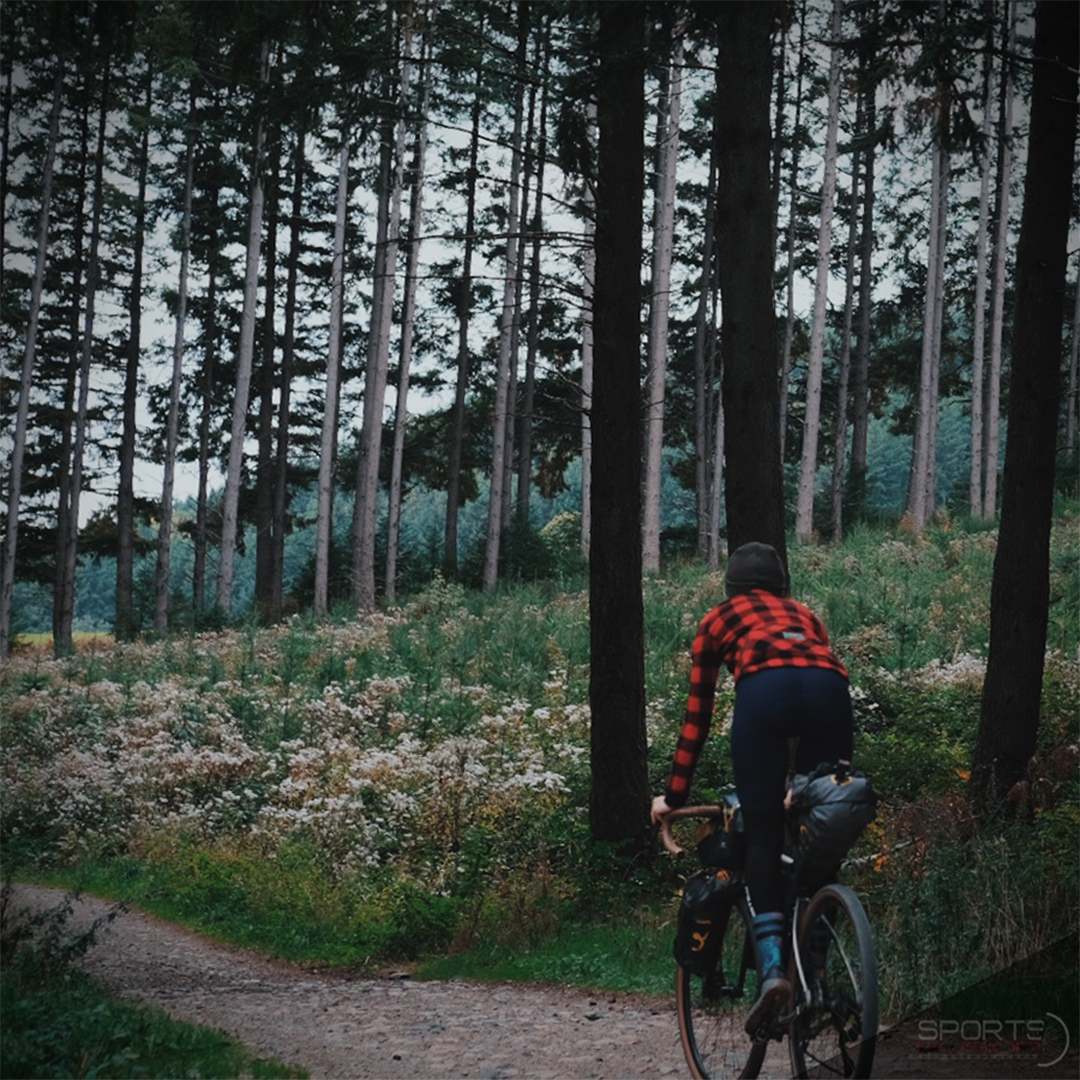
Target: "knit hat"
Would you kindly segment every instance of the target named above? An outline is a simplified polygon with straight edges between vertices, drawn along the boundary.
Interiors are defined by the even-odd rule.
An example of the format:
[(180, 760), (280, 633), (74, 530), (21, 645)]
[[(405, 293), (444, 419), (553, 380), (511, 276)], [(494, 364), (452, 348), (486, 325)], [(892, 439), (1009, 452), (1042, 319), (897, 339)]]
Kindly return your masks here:
[(786, 570), (776, 550), (768, 544), (752, 541), (739, 547), (729, 558), (725, 580), (728, 597), (757, 588), (782, 596), (788, 593), (788, 580)]

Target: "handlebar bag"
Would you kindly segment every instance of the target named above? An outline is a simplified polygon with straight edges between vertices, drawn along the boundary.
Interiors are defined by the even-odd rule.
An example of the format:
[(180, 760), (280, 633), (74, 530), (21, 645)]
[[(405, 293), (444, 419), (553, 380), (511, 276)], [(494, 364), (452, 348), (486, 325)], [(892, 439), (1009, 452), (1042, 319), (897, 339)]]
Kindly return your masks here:
[(745, 861), (745, 835), (742, 811), (738, 798), (734, 793), (727, 793), (720, 800), (721, 817), (713, 821), (697, 845), (696, 852), (703, 867), (709, 867), (734, 871), (741, 869)]

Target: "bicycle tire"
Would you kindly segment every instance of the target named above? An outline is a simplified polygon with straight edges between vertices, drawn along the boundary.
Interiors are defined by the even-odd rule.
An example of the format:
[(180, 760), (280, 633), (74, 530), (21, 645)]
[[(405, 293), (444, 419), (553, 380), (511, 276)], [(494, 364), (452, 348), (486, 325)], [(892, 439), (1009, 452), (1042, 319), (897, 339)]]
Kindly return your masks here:
[(878, 990), (876, 952), (868, 917), (857, 895), (846, 886), (830, 883), (815, 893), (800, 920), (797, 944), (806, 979), (788, 1034), (789, 1048), (793, 1076), (799, 1078), (824, 1077), (870, 1077), (876, 1043), (878, 1019)]
[(692, 1076), (697, 1080), (718, 1080), (736, 1077), (751, 1079), (758, 1077), (768, 1044), (751, 1042), (743, 1027), (746, 1012), (754, 1000), (757, 988), (757, 972), (750, 916), (745, 897), (740, 897), (733, 905), (722, 940), (716, 975), (704, 978), (693, 975), (681, 966), (677, 966), (676, 1003), (681, 1044)]

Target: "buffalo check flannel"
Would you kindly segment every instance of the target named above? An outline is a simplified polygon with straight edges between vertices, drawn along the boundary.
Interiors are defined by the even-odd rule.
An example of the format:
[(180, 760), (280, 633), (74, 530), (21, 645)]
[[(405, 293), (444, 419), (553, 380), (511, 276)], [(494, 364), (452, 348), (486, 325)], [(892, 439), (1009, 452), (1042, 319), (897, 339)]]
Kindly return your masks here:
[(736, 684), (747, 675), (772, 668), (796, 667), (829, 669), (847, 677), (847, 670), (830, 649), (827, 632), (819, 616), (797, 601), (760, 590), (755, 590), (726, 599), (702, 619), (693, 645), (691, 684), (686, 711), (665, 796), (670, 807), (682, 806), (687, 798), (695, 766), (710, 729), (719, 669), (723, 663), (733, 672)]

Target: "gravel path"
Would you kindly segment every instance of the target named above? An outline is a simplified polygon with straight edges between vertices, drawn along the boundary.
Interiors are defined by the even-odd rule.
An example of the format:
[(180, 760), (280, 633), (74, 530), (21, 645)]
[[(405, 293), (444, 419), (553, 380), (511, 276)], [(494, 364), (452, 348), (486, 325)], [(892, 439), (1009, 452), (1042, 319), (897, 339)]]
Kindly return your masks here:
[[(410, 978), (361, 978), (337, 971), (311, 970), (219, 944), (132, 910), (98, 933), (98, 942), (84, 961), (86, 968), (114, 991), (160, 1009), (175, 1018), (222, 1029), (261, 1056), (273, 1056), (307, 1070), (315, 1078), (373, 1078), (460, 1077), (478, 1080), (677, 1077), (688, 1076), (678, 1037), (673, 998), (634, 997), (539, 986), (417, 981)], [(21, 886), (16, 893), (16, 907), (55, 906), (62, 893)], [(110, 910), (106, 902), (84, 897), (76, 905), (75, 922), (84, 924)], [(785, 1048), (771, 1046), (763, 1076), (788, 1076)]]

